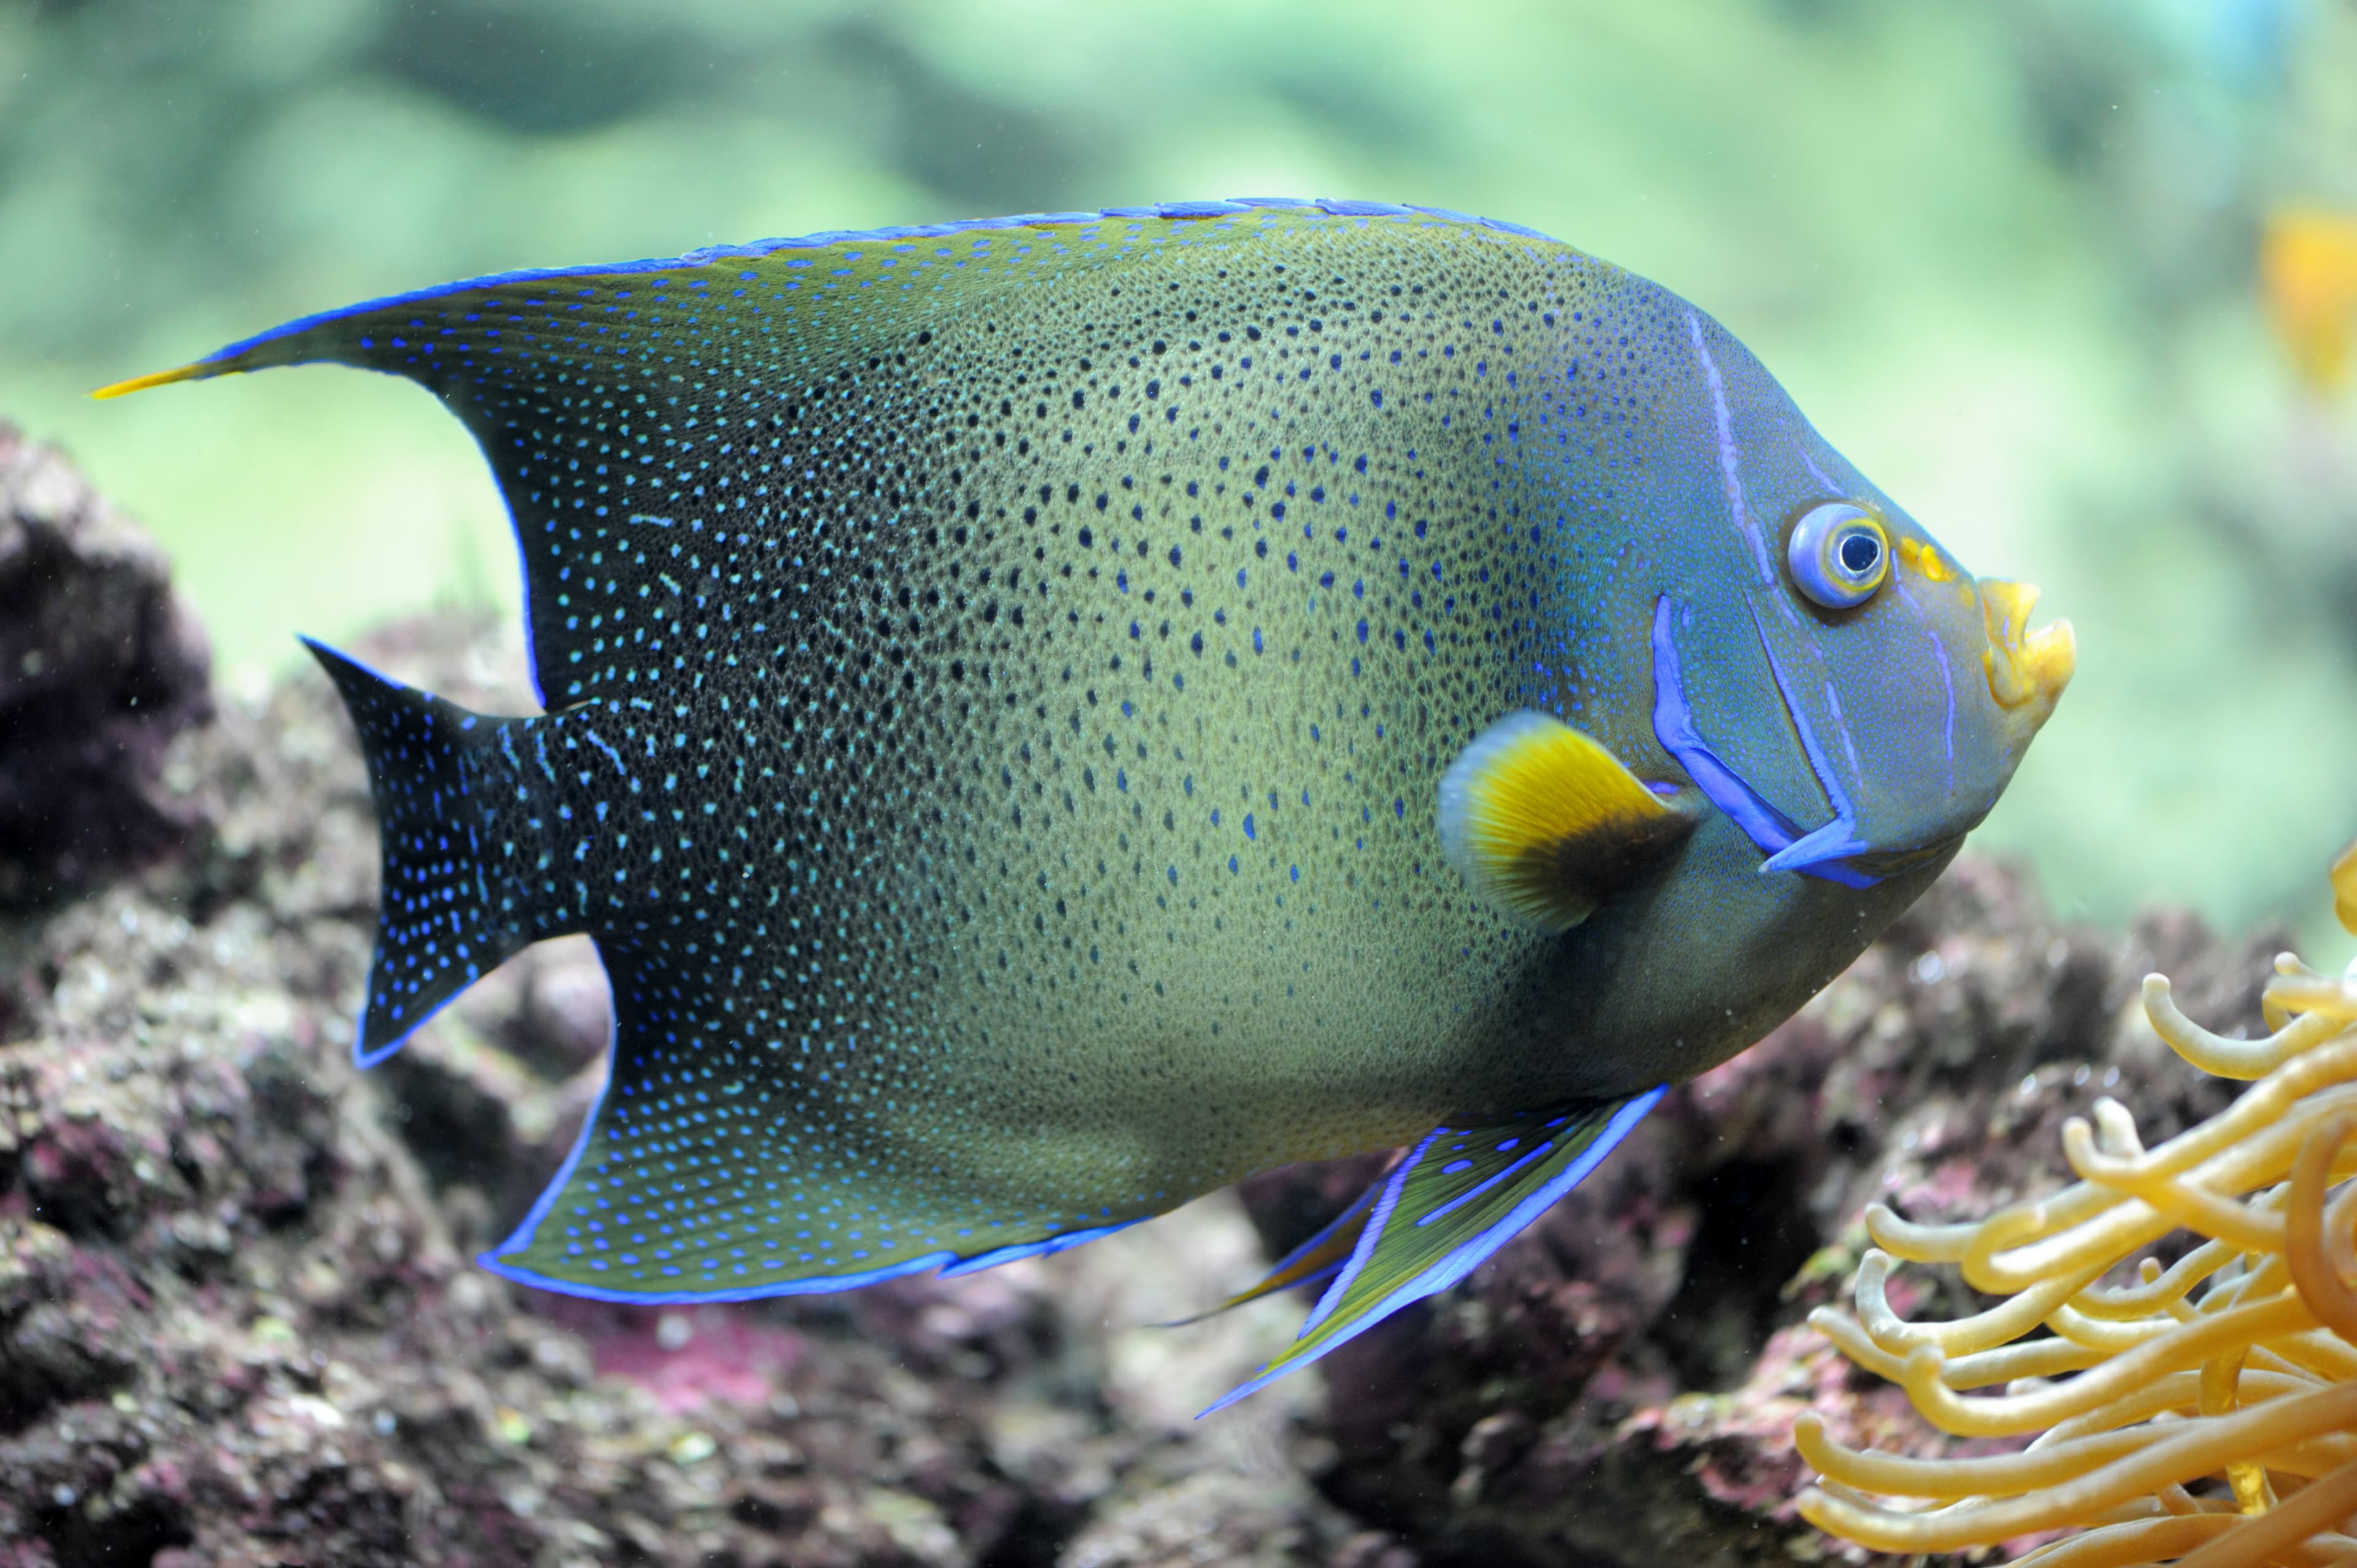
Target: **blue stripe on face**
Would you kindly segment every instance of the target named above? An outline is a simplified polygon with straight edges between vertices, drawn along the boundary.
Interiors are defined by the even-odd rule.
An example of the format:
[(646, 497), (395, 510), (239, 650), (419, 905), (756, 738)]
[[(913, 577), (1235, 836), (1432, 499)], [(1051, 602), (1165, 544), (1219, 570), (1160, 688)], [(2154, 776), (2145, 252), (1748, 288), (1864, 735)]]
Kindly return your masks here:
[(1955, 736), (1957, 707), (1954, 676), (1944, 643), (1936, 630), (1928, 628), (1928, 619), (1921, 607), (1908, 590), (1903, 580), (1894, 576), (1890, 586), (1918, 619), (1927, 622), (1927, 628), (1924, 634), (1941, 674), (1945, 702), (1945, 711), (1943, 731), (1944, 767), (1943, 801), (1953, 800), (1955, 793)]
[(1858, 835), (1855, 808), (1835, 772), (1763, 630), (1759, 628), (1756, 609), (1752, 617), (1770, 672), (1811, 768), (1834, 812), (1834, 820), (1770, 854), (1762, 866), (1763, 872), (1791, 870), (1828, 875), (1838, 882), (1857, 875), (1831, 864), (1870, 848)]
[(1733, 431), (1732, 418), (1722, 372), (1706, 347), (1698, 313), (1687, 310), (1686, 324), (1712, 404), (1715, 434), (1722, 484), (1731, 519), (1749, 544), (1760, 585), (1773, 588), (1777, 580), (1766, 542), (1747, 504), (1740, 475), (1739, 446)]
[(1766, 857), (1761, 872), (1791, 870), (1852, 887), (1868, 887), (1879, 881), (1840, 863), (1845, 857), (1871, 847), (1857, 839), (1854, 814), (1792, 700), (1781, 671), (1770, 655), (1770, 670), (1794, 721), (1812, 768), (1835, 814), (1831, 822), (1803, 836), (1699, 736), (1684, 692), (1674, 624), (1674, 604), (1666, 593), (1657, 598), (1651, 637), (1655, 675), (1654, 729), (1660, 742), (1683, 767), (1709, 800), (1736, 822)]

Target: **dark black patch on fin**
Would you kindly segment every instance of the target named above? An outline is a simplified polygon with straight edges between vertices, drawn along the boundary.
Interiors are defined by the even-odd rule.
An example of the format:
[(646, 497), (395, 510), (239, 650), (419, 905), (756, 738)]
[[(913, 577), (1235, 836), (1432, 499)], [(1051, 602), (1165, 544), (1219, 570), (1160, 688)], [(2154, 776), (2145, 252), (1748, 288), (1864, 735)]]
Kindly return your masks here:
[(1447, 1288), (1463, 1278), (1587, 1176), (1662, 1098), (1665, 1086), (1626, 1100), (1578, 1102), (1546, 1112), (1495, 1117), (1437, 1129), (1422, 1139), (1371, 1192), (1362, 1228), (1349, 1256), (1288, 1349), (1204, 1412), (1208, 1415), (1326, 1354), (1407, 1305)]
[(537, 918), (527, 886), (511, 873), (516, 852), (512, 824), (502, 832), (500, 808), (479, 754), (501, 727), (541, 725), (544, 719), (488, 720), (427, 693), (395, 683), (338, 651), (306, 638), (306, 644), (335, 683), (361, 743), (380, 829), (382, 874), (378, 931), (365, 1003), (353, 1047), (354, 1060), (363, 1069), (393, 1053), (408, 1035), (467, 986), (533, 941), (573, 928), (573, 923)]

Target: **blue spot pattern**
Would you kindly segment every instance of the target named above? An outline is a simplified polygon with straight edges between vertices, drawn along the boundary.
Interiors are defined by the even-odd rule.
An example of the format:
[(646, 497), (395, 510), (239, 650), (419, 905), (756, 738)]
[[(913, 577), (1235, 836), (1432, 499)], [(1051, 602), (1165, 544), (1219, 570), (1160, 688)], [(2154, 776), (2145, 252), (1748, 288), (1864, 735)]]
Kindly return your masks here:
[[(665, 261), (498, 275), (309, 317), (214, 355), (207, 373), (328, 359), (404, 374), (435, 391), (478, 436), (511, 510), (523, 554), (533, 664), (547, 716), (479, 721), (322, 652), (362, 734), (386, 834), (381, 941), (356, 1055), (373, 1061), (478, 972), (539, 936), (588, 930), (609, 973), (618, 1020), (610, 1087), (566, 1167), (488, 1265), (524, 1282), (615, 1300), (722, 1299), (845, 1288), (926, 1268), (974, 1268), (1082, 1242), (1316, 1146), (1333, 1108), (1283, 1101), (1282, 1047), (1392, 1057), (1435, 1019), (1485, 1041), (1520, 1026), (1508, 975), (1530, 939), (1469, 897), (1433, 851), (1429, 800), (1445, 762), (1501, 711), (1561, 699), (1584, 514), (1643, 453), (1626, 435), (1650, 372), (1612, 347), (1665, 308), (1658, 294), (1521, 227), (1381, 204), (1248, 201), (1013, 219), (722, 247)], [(1103, 1123), (1109, 1094), (1181, 1043), (1234, 1061), (1230, 1079), (1153, 1110), (1151, 1140)], [(1397, 951), (1455, 953), (1442, 990), (1399, 993), (1412, 1024), (1353, 1026)], [(1507, 459), (1539, 430), (1563, 462)]]
[(1314, 199), (1258, 198), (1110, 208), (1093, 211), (1021, 214), (864, 231), (831, 231), (698, 249), (673, 257), (627, 263), (506, 271), (388, 296), (296, 318), (213, 352), (207, 362), (243, 360), (254, 349), (279, 339), (304, 337), (321, 326), (403, 306), (431, 303), (453, 294), (511, 285), (668, 272), (732, 261), (765, 258), (780, 252), (855, 244), (877, 244), (942, 239), (968, 233), (1063, 228), (1094, 224), (1109, 219), (1208, 220), (1253, 212), (1312, 210), (1334, 216), (1362, 218), (1426, 216), (1452, 224), (1470, 225), (1513, 236), (1555, 243), (1552, 237), (1525, 226), (1427, 206)]
[[(1980, 657), (1986, 628), (1950, 596), (1823, 623), (1787, 601), (1766, 542), (1794, 508), (1830, 491), (1909, 525), (1816, 435), (1742, 346), (1667, 291), (1517, 225), (1386, 204), (1242, 200), (1053, 214), (725, 246), (667, 260), (496, 275), (317, 316), (117, 390), (321, 360), (405, 375), (437, 394), (479, 442), (517, 529), (540, 716), (474, 716), (320, 650), (360, 729), (384, 831), (382, 929), (355, 1056), (370, 1062), (505, 952), (561, 929), (593, 935), (616, 1000), (609, 1085), (557, 1179), (487, 1264), (528, 1283), (619, 1300), (716, 1300), (847, 1288), (928, 1268), (959, 1273), (1080, 1244), (1272, 1165), (1413, 1143), (1394, 1172), (1293, 1267), (1333, 1278), (1300, 1339), (1241, 1394), (1461, 1277), (1594, 1165), (1673, 1079), (1723, 1059), (1840, 968), (1929, 878), (2008, 776), (2021, 736), (1947, 692), (1945, 797), (1921, 800), (1928, 686)], [(1652, 861), (1645, 898), (1608, 900), (1572, 930), (1534, 931), (1459, 875), (1437, 843), (1437, 791), (1449, 762), (1506, 714), (1555, 715), (1649, 778), (1714, 803), (1681, 856)], [(1933, 662), (1893, 622), (1953, 644)]]

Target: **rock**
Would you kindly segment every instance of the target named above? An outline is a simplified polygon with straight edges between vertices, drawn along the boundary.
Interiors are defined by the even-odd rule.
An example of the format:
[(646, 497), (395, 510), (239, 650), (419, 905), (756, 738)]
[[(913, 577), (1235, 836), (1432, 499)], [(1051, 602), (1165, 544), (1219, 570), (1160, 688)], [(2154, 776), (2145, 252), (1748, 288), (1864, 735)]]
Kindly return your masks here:
[(180, 842), (196, 817), (184, 783), (166, 769), (169, 742), (210, 714), (208, 643), (185, 604), (171, 590), (167, 562), (152, 540), (95, 492), (59, 451), (28, 442), (14, 426), (0, 422), (0, 907), (48, 902), (91, 886), (111, 872), (147, 862)]

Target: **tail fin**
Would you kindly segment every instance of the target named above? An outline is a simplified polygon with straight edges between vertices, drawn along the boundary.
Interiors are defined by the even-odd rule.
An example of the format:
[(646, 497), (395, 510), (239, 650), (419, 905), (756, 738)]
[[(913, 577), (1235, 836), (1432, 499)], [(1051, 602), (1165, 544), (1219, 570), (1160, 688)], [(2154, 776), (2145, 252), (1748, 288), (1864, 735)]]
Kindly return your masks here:
[(361, 743), (380, 827), (382, 865), (378, 933), (364, 1005), (353, 1046), (354, 1062), (364, 1069), (392, 1055), (413, 1031), (482, 974), (554, 929), (539, 929), (529, 885), (520, 875), (515, 830), (539, 823), (508, 822), (495, 801), (485, 755), (504, 728), (546, 723), (540, 719), (486, 720), (438, 697), (393, 682), (334, 650), (306, 639), (306, 644), (336, 684)]

